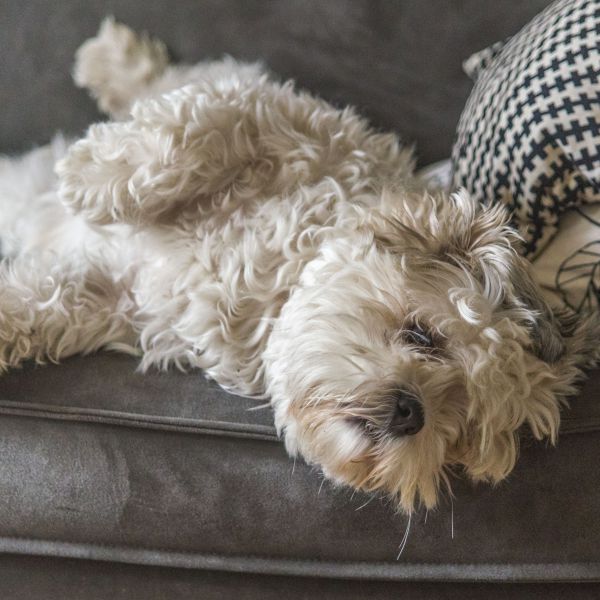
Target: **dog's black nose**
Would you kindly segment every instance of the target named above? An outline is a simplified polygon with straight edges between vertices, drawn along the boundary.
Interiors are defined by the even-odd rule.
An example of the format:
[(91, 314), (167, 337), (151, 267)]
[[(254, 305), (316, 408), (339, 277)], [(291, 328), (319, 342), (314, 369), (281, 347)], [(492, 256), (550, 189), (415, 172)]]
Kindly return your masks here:
[(391, 432), (399, 436), (407, 436), (416, 434), (421, 430), (424, 424), (424, 415), (421, 403), (416, 396), (409, 392), (398, 390), (394, 396), (396, 403), (395, 410), (390, 425)]

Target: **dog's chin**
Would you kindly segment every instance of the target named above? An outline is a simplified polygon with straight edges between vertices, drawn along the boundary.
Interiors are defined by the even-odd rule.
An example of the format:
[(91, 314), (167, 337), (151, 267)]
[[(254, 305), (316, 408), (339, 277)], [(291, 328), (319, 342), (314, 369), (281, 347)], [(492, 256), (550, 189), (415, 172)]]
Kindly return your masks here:
[[(491, 439), (485, 440), (475, 424), (470, 426), (457, 422), (448, 422), (438, 429), (428, 424), (416, 435), (400, 437), (384, 434), (375, 434), (360, 421), (329, 417), (320, 424), (314, 415), (306, 415), (303, 422), (294, 426), (293, 440), (288, 436), (288, 449), (293, 454), (300, 453), (308, 462), (319, 466), (326, 477), (336, 482), (369, 493), (375, 493), (387, 497), (400, 511), (409, 514), (421, 506), (430, 509), (435, 508), (441, 495), (451, 494), (451, 473), (465, 474), (473, 481), (496, 483), (504, 479), (513, 469), (518, 455), (519, 441), (519, 428), (495, 432)], [(310, 418), (310, 426), (305, 423)]]
[(351, 415), (352, 410), (335, 410), (333, 403), (329, 409), (324, 409), (325, 401), (318, 406), (306, 406), (301, 409), (291, 409), (294, 417), (285, 428), (285, 436), (288, 449), (293, 454), (300, 453), (309, 463), (319, 465), (326, 477), (335, 481), (369, 493), (378, 492), (388, 497), (404, 512), (409, 513), (420, 503), (431, 509), (436, 505), (440, 488), (448, 483), (446, 473), (449, 448), (454, 448), (463, 433), (460, 423), (446, 424), (445, 429), (437, 430), (432, 422), (425, 422), (419, 432), (408, 435), (399, 434), (387, 424), (384, 431), (378, 419), (360, 418)]
[[(540, 360), (532, 353), (518, 352), (518, 347), (504, 343), (490, 348), (486, 361), (481, 357), (481, 346), (473, 350), (471, 379), (462, 381), (466, 368), (440, 364), (435, 372), (427, 363), (413, 365), (413, 377), (422, 369), (420, 384), (411, 389), (418, 391), (422, 407), (422, 419), (417, 424), (398, 422), (390, 412), (389, 394), (382, 392), (387, 388), (379, 381), (366, 381), (360, 388), (363, 394), (334, 394), (328, 386), (296, 393), (279, 425), (285, 436), (288, 449), (292, 454), (301, 454), (308, 462), (319, 466), (327, 477), (360, 490), (387, 495), (404, 513), (410, 513), (420, 506), (435, 508), (441, 494), (450, 490), (449, 472), (453, 470), (464, 472), (474, 481), (500, 482), (513, 470), (518, 456), (519, 436), (523, 426), (528, 426), (535, 438), (555, 440), (560, 418), (559, 399), (565, 392), (560, 374), (561, 364), (550, 366)], [(566, 369), (568, 381), (573, 377)]]
[[(309, 436), (300, 443), (301, 451), (309, 461), (320, 465), (327, 477), (339, 483), (368, 492), (382, 493), (403, 511), (410, 514), (420, 502), (429, 509), (437, 504), (440, 486), (448, 483), (445, 469), (446, 455), (446, 441), (427, 432), (400, 439), (391, 438), (375, 440), (358, 424), (345, 421), (331, 423), (324, 431)], [(321, 450), (316, 455), (315, 448)]]

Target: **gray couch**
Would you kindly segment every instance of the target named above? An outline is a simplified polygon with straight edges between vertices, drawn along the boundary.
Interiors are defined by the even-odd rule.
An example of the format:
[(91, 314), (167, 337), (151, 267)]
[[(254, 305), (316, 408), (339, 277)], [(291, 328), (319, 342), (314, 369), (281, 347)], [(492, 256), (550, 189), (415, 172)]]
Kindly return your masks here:
[[(551, 448), (523, 436), (520, 462), (509, 480), (494, 488), (454, 481), (454, 499), (445, 498), (436, 512), (415, 514), (402, 557), (396, 556), (408, 523), (384, 500), (333, 488), (314, 470), (299, 462), (292, 464), (275, 434), (269, 409), (254, 410), (257, 403), (228, 395), (196, 373), (136, 373), (134, 359), (112, 354), (103, 354), (45, 367), (28, 366), (0, 378), (0, 599), (85, 599), (344, 598), (585, 598), (599, 598), (600, 562), (600, 433), (599, 374), (593, 372), (564, 418), (559, 446)], [(461, 60), (472, 52), (515, 32), (548, 1), (446, 0), (382, 2), (369, 0), (290, 0), (270, 1), (224, 0), (30, 1), (0, 3), (0, 153), (21, 151), (48, 140), (57, 128), (76, 134), (98, 117), (91, 101), (71, 84), (68, 74), (75, 49), (109, 12), (136, 29), (146, 29), (166, 41), (175, 59), (190, 61), (228, 53), (241, 58), (263, 60), (276, 72), (339, 104), (353, 103), (379, 127), (398, 130), (409, 143), (416, 143), (421, 164), (449, 156), (454, 126), (471, 86), (461, 70)]]

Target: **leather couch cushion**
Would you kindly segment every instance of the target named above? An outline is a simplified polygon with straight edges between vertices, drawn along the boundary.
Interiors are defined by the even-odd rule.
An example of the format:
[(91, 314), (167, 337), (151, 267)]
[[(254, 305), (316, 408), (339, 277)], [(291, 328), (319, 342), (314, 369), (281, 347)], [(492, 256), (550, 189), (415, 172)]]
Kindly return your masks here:
[(196, 373), (136, 373), (134, 359), (110, 354), (94, 356), (74, 358), (59, 366), (41, 367), (29, 366), (0, 378), (0, 551), (97, 559), (146, 564), (278, 574), (405, 580), (501, 580), (590, 579), (600, 577), (598, 554), (600, 527), (599, 481), (596, 475), (600, 444), (599, 372), (594, 373), (565, 416), (559, 446), (553, 449), (524, 437), (520, 461), (510, 478), (495, 488), (455, 479), (453, 501), (446, 497), (436, 511), (414, 515), (403, 555), (396, 559), (408, 522), (385, 500), (334, 487), (308, 466), (289, 460), (272, 427), (270, 409), (256, 409), (257, 402), (228, 395)]

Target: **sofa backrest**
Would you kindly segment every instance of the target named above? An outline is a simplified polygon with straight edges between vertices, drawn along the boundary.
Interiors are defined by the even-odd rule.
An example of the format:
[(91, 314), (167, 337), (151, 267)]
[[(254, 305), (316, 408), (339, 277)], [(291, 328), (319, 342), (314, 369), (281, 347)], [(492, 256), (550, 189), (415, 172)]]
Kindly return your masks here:
[(145, 30), (165, 40), (175, 60), (193, 62), (226, 54), (249, 60), (260, 59), (283, 78), (294, 78), (298, 84), (340, 105), (355, 104), (377, 127), (396, 130), (409, 142), (415, 142), (421, 164), (449, 156), (454, 128), (471, 86), (461, 69), (461, 61), (473, 52), (514, 33), (549, 2), (545, 0), (293, 0), (66, 0), (54, 3), (46, 0), (0, 1), (0, 153), (18, 152), (47, 141), (57, 129), (76, 134), (82, 132), (88, 123), (100, 118), (91, 100), (71, 83), (70, 74), (74, 51), (87, 38), (93, 35), (103, 17), (110, 13), (136, 30)]

